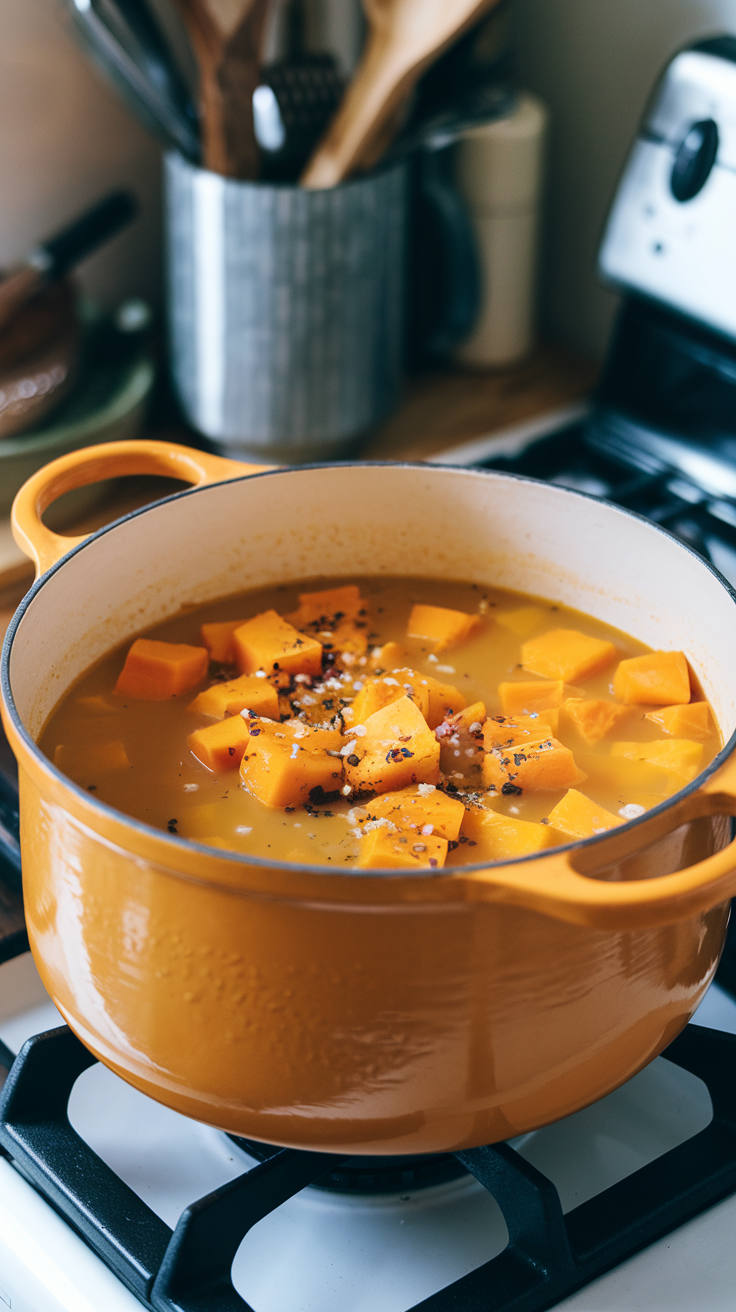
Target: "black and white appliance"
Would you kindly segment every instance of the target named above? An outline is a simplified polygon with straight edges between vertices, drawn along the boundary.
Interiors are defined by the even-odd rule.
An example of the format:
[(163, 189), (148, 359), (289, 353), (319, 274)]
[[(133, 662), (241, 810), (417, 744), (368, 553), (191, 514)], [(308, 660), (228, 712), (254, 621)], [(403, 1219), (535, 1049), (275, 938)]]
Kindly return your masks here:
[[(534, 1312), (554, 1305), (569, 1312), (731, 1312), (735, 1297), (730, 1258), (736, 1221), (736, 1001), (736, 968), (727, 949), (717, 978), (691, 1025), (660, 1058), (614, 1094), (570, 1118), (508, 1144), (430, 1159), (339, 1159), (239, 1142), (157, 1105), (96, 1064), (58, 1020), (17, 931), (0, 943), (0, 1081), (5, 1080), (0, 1129), (0, 1305), (22, 1312), (243, 1312)], [(591, 407), (445, 453), (440, 462), (493, 464), (609, 497), (658, 520), (711, 556), (724, 573), (736, 581), (736, 242), (736, 40), (722, 36), (676, 55), (655, 94), (618, 190), (601, 250), (601, 272), (626, 293), (623, 310), (598, 394)], [(0, 826), (12, 824), (10, 803), (0, 808)], [(0, 924), (7, 904), (0, 879)]]

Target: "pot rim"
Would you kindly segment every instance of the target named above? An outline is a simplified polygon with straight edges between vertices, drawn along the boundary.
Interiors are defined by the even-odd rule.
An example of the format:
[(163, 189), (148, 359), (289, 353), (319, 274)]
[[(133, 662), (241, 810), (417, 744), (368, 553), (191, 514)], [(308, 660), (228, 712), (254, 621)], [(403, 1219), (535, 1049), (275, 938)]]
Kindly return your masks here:
[[(93, 811), (117, 824), (123, 821), (141, 835), (166, 844), (173, 853), (182, 849), (245, 867), (263, 868), (265, 858), (250, 854), (218, 850), (179, 835), (172, 835), (99, 800), (54, 766), (25, 728), (15, 703), (10, 683), (9, 662), (15, 635), (26, 611), (43, 588), (68, 560), (120, 525), (145, 514), (163, 504), (215, 489), (222, 484), (218, 482), (182, 489), (125, 514), (75, 544), (36, 580), (13, 614), (3, 642), (0, 675), (0, 692), (17, 734), (38, 764)], [(275, 476), (337, 468), (412, 469), (440, 474), (448, 470), (473, 476), (490, 477), (543, 486), (555, 494), (592, 501), (640, 523), (668, 538), (714, 576), (736, 605), (736, 590), (717, 568), (676, 535), (645, 516), (604, 498), (526, 475), (475, 466), (430, 463), (419, 461), (361, 461), (321, 461), (302, 465), (273, 467), (221, 480), (227, 484)], [(463, 874), (539, 861), (555, 854), (594, 848), (610, 840), (610, 831), (509, 860), (489, 861), (442, 869), (412, 872), (413, 877), (434, 880), (450, 874)], [(693, 794), (724, 765), (736, 748), (736, 731), (704, 770), (669, 798), (616, 828), (615, 834), (629, 833)], [(276, 870), (337, 878), (372, 877), (397, 880), (406, 877), (392, 869), (348, 870), (317, 864), (304, 865), (268, 858), (267, 865)]]

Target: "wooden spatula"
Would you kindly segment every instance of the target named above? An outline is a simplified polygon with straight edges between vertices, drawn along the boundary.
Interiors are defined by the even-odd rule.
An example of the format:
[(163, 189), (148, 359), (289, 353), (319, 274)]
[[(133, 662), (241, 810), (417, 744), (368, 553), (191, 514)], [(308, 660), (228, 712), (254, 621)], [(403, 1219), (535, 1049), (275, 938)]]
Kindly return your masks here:
[(406, 100), (424, 69), (464, 30), (473, 24), (483, 11), (492, 7), (496, 0), (363, 0), (370, 31), (364, 54), (338, 111), (324, 139), (317, 148), (301, 179), (302, 185), (312, 188), (326, 188), (337, 184), (355, 171), (372, 165), (378, 156), (374, 143), (387, 144), (385, 130)]
[(259, 153), (253, 130), (252, 95), (259, 81), (262, 39), (270, 0), (177, 0), (199, 67), (203, 167), (225, 175), (245, 179), (257, 177), (259, 168)]

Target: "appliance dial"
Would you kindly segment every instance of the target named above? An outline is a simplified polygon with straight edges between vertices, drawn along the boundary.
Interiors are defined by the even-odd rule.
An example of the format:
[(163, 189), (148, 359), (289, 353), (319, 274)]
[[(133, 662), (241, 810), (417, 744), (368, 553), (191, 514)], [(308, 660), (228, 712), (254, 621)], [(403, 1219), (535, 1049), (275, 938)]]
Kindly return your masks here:
[(692, 124), (688, 130), (677, 151), (670, 179), (670, 187), (673, 195), (678, 202), (685, 202), (691, 200), (701, 191), (711, 172), (717, 154), (719, 139), (718, 129), (714, 119), (705, 119)]

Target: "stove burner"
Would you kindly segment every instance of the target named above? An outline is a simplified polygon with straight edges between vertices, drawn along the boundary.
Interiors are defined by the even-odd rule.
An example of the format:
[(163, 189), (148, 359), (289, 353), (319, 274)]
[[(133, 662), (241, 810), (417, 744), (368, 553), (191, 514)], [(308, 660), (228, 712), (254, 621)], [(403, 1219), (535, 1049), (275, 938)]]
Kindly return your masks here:
[[(67, 1117), (67, 1102), (76, 1079), (95, 1060), (65, 1025), (29, 1040), (14, 1063), (0, 1096), (0, 1150), (86, 1241), (149, 1312), (253, 1312), (232, 1285), (231, 1268), (242, 1239), (255, 1224), (307, 1186), (366, 1168), (354, 1158), (253, 1145), (266, 1158), (236, 1179), (187, 1207), (173, 1232), (74, 1132)], [(564, 1215), (554, 1184), (506, 1143), (454, 1153), (458, 1165), (472, 1174), (500, 1205), (510, 1239), (504, 1252), (420, 1303), (413, 1312), (541, 1312), (736, 1190), (736, 1036), (690, 1024), (663, 1055), (707, 1084), (714, 1115), (708, 1127)]]
[[(355, 1194), (400, 1194), (447, 1182), (468, 1174), (467, 1170), (453, 1154), (427, 1154), (408, 1156), (366, 1156), (345, 1158), (339, 1168), (327, 1173), (314, 1182), (314, 1187), (331, 1192)], [(228, 1136), (250, 1156), (260, 1162), (267, 1161), (282, 1150), (277, 1147), (233, 1136)]]

